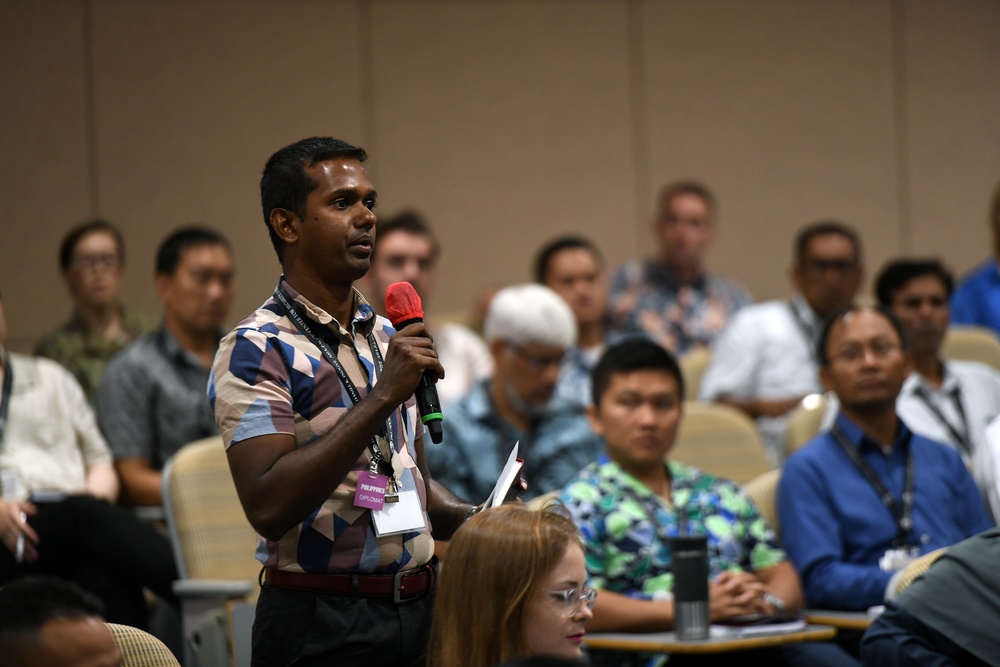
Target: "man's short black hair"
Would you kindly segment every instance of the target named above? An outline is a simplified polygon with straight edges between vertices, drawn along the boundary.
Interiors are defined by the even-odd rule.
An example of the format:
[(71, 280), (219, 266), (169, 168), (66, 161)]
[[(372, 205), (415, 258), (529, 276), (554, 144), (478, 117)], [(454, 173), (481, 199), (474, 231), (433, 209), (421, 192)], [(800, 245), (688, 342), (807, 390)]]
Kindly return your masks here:
[(125, 257), (125, 246), (122, 234), (114, 225), (105, 219), (96, 218), (81, 223), (69, 230), (62, 240), (59, 252), (59, 264), (62, 271), (68, 270), (72, 262), (75, 249), (80, 240), (86, 235), (93, 232), (107, 232), (114, 238), (116, 244), (119, 262), (124, 265)]
[(31, 665), (33, 655), (37, 649), (40, 632), (45, 624), (56, 619), (80, 619), (92, 617), (102, 617), (102, 605), (98, 599), (72, 582), (52, 577), (32, 576), (14, 580), (0, 588), (0, 654), (3, 664), (15, 667)]
[(630, 336), (608, 347), (595, 366), (591, 374), (593, 404), (599, 407), (601, 399), (608, 388), (614, 375), (649, 370), (665, 372), (676, 380), (679, 400), (684, 401), (685, 391), (683, 375), (677, 362), (673, 355), (651, 339), (641, 336)]
[(836, 220), (824, 220), (812, 223), (801, 229), (796, 236), (794, 247), (794, 258), (797, 265), (801, 264), (809, 243), (816, 237), (831, 234), (842, 236), (852, 244), (855, 254), (855, 263), (860, 264), (862, 260), (862, 251), (860, 238), (856, 232), (844, 223)]
[(591, 252), (597, 260), (598, 264), (603, 264), (602, 255), (594, 243), (583, 237), (575, 235), (566, 235), (552, 239), (541, 248), (536, 256), (534, 270), (535, 282), (545, 284), (551, 260), (559, 252), (571, 249), (582, 249)]
[(954, 286), (953, 274), (939, 261), (935, 259), (912, 260), (901, 259), (887, 263), (881, 271), (876, 280), (875, 292), (878, 303), (883, 307), (890, 308), (896, 293), (908, 283), (915, 279), (927, 276), (938, 278), (945, 290), (947, 299), (951, 296)]
[(319, 185), (306, 173), (305, 168), (322, 161), (338, 158), (348, 158), (363, 162), (368, 158), (364, 149), (332, 137), (310, 137), (285, 147), (272, 154), (264, 168), (260, 183), (261, 200), (264, 218), (272, 243), (280, 261), (283, 253), (283, 243), (270, 225), (271, 212), (275, 209), (284, 209), (292, 212), (302, 220), (305, 216), (307, 195)]
[(374, 264), (379, 245), (379, 239), (395, 232), (405, 232), (417, 236), (421, 236), (430, 240), (432, 248), (430, 260), (432, 264), (436, 262), (439, 254), (439, 245), (429, 226), (424, 218), (417, 211), (406, 210), (390, 218), (378, 221), (376, 229), (375, 241), (369, 261)]
[(232, 248), (227, 238), (220, 233), (209, 228), (195, 225), (178, 229), (172, 233), (161, 243), (156, 256), (155, 275), (173, 275), (180, 263), (184, 251), (194, 246), (211, 245), (221, 245), (232, 253)]
[(889, 322), (899, 337), (901, 350), (907, 350), (909, 346), (908, 339), (900, 321), (888, 308), (881, 306), (866, 306), (851, 304), (840, 309), (834, 313), (825, 321), (816, 345), (816, 357), (821, 367), (829, 366), (830, 360), (827, 348), (831, 330), (836, 323), (852, 312), (869, 311), (879, 314)]
[(657, 205), (662, 206), (665, 201), (671, 200), (677, 196), (686, 194), (695, 196), (701, 199), (708, 207), (710, 216), (714, 218), (717, 213), (717, 201), (712, 191), (704, 184), (698, 181), (690, 179), (685, 179), (668, 183), (661, 188), (658, 194)]

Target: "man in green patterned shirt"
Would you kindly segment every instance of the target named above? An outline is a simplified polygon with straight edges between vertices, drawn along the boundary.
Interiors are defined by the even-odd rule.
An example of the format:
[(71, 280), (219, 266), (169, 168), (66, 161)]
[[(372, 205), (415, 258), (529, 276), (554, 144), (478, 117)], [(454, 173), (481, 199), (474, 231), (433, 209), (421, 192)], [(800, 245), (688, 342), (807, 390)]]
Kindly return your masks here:
[(51, 358), (67, 368), (76, 378), (91, 401), (100, 376), (111, 357), (140, 335), (151, 329), (156, 324), (153, 319), (125, 309), (119, 300), (125, 261), (124, 241), (118, 229), (106, 220), (96, 219), (81, 224), (69, 231), (61, 244), (59, 256), (60, 268), (73, 301), (73, 313), (69, 321), (43, 338), (36, 348), (36, 355)]
[[(666, 458), (675, 440), (682, 415), (683, 381), (675, 359), (653, 341), (631, 339), (609, 347), (595, 368), (592, 376), (594, 404), (588, 413), (592, 427), (604, 439), (607, 455), (585, 469), (565, 487), (562, 498), (583, 533), (586, 547), (586, 563), (592, 586), (601, 590), (588, 631), (637, 632), (672, 630), (674, 619), (672, 563), (667, 539), (682, 532), (707, 536), (710, 575), (709, 602), (712, 623), (747, 615), (796, 614), (803, 604), (798, 577), (765, 521), (736, 484)], [(806, 644), (783, 646), (746, 656), (772, 664), (857, 665), (857, 661), (833, 645)], [(656, 663), (663, 658), (619, 655), (593, 657), (600, 665), (607, 656), (617, 664)], [(671, 656), (670, 665), (684, 664), (682, 655)], [(731, 662), (734, 653), (719, 654)], [(703, 665), (708, 656), (698, 656)]]

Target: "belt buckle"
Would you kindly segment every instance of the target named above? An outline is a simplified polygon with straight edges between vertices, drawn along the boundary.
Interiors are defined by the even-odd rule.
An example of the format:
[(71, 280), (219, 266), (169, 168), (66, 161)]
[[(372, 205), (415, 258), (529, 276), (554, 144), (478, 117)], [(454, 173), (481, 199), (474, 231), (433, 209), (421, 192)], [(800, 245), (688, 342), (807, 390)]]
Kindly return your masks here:
[(394, 603), (399, 604), (403, 603), (403, 599), (401, 597), (401, 581), (406, 572), (407, 571), (399, 570), (393, 576), (393, 599)]

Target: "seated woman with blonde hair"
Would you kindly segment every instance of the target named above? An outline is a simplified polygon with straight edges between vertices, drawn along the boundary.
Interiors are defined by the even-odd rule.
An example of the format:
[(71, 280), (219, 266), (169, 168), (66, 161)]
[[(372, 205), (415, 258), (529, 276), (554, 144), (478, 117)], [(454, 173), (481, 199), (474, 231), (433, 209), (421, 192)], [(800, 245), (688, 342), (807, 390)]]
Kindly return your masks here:
[(520, 505), (506, 505), (476, 514), (457, 531), (451, 541), (437, 591), (428, 662), (430, 667), (490, 667), (515, 658), (539, 655), (576, 659), (580, 657), (585, 624), (592, 616), (591, 608), (597, 592), (587, 587), (584, 554), (578, 529), (558, 505), (532, 510)]

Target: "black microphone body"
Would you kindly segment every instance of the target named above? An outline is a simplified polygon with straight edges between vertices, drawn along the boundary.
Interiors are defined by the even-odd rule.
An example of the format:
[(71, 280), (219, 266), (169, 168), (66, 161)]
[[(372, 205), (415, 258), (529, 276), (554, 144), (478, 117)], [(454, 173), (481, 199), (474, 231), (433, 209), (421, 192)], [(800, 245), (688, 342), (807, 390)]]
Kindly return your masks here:
[[(442, 426), (443, 416), (436, 386), (437, 379), (430, 370), (425, 370), (415, 391), (418, 410), (421, 416), (421, 420), (429, 434), (433, 443), (440, 443), (443, 438), (443, 430)], [(423, 318), (412, 318), (398, 323), (392, 323), (398, 331), (414, 323), (423, 322)]]

